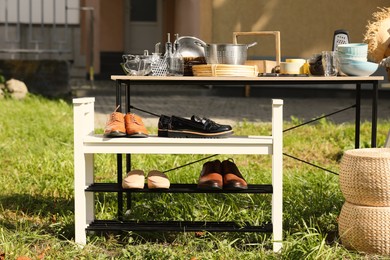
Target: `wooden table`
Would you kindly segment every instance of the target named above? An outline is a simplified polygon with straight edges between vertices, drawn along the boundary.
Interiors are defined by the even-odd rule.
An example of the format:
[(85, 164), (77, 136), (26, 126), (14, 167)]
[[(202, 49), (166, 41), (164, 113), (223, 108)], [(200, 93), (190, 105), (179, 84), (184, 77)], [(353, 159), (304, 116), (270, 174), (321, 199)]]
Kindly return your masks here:
[[(130, 98), (130, 87), (132, 84), (137, 85), (210, 85), (242, 86), (249, 85), (253, 87), (260, 87), (276, 85), (290, 86), (305, 85), (331, 85), (335, 86), (343, 84), (355, 85), (356, 101), (355, 106), (355, 148), (360, 148), (360, 143), (361, 106), (361, 88), (362, 84), (366, 84), (372, 86), (372, 104), (371, 108), (372, 112), (371, 127), (371, 147), (377, 147), (377, 122), (378, 92), (379, 82), (384, 80), (383, 76), (360, 77), (356, 76), (328, 77), (317, 76), (299, 77), (288, 77), (284, 76), (274, 77), (267, 77), (263, 76), (257, 77), (169, 77), (147, 76), (136, 76), (114, 75), (110, 79), (117, 81), (117, 93), (120, 93), (120, 89), (122, 85), (126, 85), (126, 106), (129, 112)], [(117, 106), (120, 102), (120, 97), (117, 97)]]

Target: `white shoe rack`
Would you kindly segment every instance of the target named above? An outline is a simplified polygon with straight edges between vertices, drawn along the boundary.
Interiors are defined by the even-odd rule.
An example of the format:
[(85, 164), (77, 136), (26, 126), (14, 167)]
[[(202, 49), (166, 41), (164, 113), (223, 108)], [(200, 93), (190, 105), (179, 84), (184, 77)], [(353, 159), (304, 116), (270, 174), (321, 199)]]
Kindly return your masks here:
[[(272, 232), (273, 250), (278, 253), (282, 246), (283, 163), (282, 159), (283, 133), (283, 100), (277, 99), (272, 99), (272, 136), (247, 136), (243, 137), (233, 136), (228, 138), (214, 139), (190, 138), (169, 138), (153, 136), (146, 138), (106, 138), (99, 134), (95, 134), (94, 127), (94, 97), (73, 99), (74, 111), (74, 179), (75, 201), (75, 241), (82, 245), (87, 244), (87, 231), (199, 231), (206, 230), (211, 232), (218, 231), (249, 232)], [(228, 191), (210, 191), (221, 193), (272, 193), (272, 223), (266, 223), (260, 226), (239, 226), (232, 222), (189, 222), (171, 221), (164, 223), (157, 220), (156, 222), (126, 221), (122, 220), (123, 195), (129, 192), (121, 187), (121, 180), (125, 173), (122, 168), (122, 155), (130, 156), (132, 154), (247, 154), (272, 155), (272, 184), (248, 184), (248, 190)], [(94, 154), (118, 154), (118, 174), (117, 183), (94, 183)], [(106, 221), (95, 219), (95, 210), (94, 192), (114, 192), (118, 194), (118, 220)], [(195, 184), (171, 184), (170, 189), (164, 191), (158, 190), (148, 190), (147, 188), (131, 192), (156, 192), (179, 193), (207, 193), (211, 192), (197, 189)]]

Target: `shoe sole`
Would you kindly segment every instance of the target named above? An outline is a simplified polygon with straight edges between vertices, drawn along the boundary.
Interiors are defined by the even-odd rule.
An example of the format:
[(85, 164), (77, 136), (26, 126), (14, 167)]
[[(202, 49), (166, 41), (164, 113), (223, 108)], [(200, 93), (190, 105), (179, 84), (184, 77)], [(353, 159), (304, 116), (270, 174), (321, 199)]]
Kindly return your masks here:
[(170, 187), (170, 185), (168, 184), (153, 184), (149, 182), (148, 183), (148, 189), (169, 189)]
[(249, 188), (247, 186), (237, 185), (223, 185), (223, 189), (228, 190), (245, 190)]
[(148, 135), (143, 133), (135, 133), (131, 134), (127, 134), (126, 137), (131, 138), (144, 138), (148, 137)]
[(123, 132), (117, 131), (112, 131), (112, 132), (105, 134), (104, 133), (104, 137), (112, 138), (119, 137), (126, 137), (127, 134)]
[(222, 187), (217, 185), (211, 186), (213, 185), (197, 185), (198, 190), (199, 189), (206, 190), (222, 190)]
[(168, 131), (166, 130), (162, 130), (158, 129), (158, 137), (168, 137)]
[(166, 136), (163, 137), (182, 138), (223, 138), (231, 136), (233, 134), (233, 130), (229, 131), (214, 133), (206, 133), (191, 131), (190, 131), (168, 130)]

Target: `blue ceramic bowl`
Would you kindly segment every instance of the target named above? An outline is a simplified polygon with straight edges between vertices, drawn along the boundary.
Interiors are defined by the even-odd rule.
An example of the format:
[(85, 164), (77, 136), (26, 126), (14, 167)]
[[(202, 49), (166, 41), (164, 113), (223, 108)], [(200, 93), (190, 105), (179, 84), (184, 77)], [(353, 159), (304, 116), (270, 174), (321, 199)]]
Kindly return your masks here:
[(351, 43), (347, 44), (341, 44), (337, 46), (337, 51), (342, 54), (358, 56), (366, 56), (368, 52), (368, 44), (364, 43)]
[(338, 59), (340, 62), (345, 61), (353, 60), (358, 61), (367, 61), (367, 54), (363, 55), (355, 55), (343, 54), (339, 52), (337, 54)]
[(369, 76), (373, 74), (378, 68), (379, 65), (376, 63), (363, 61), (359, 61), (351, 60), (353, 61), (345, 62), (340, 62), (340, 70), (344, 73), (349, 76)]

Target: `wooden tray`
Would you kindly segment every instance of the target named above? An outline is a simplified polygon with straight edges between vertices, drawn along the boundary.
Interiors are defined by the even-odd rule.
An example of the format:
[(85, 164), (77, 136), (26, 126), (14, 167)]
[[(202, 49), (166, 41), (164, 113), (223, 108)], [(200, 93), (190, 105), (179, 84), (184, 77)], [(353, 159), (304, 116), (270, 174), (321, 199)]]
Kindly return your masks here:
[(233, 44), (238, 44), (238, 37), (241, 36), (273, 36), (275, 41), (275, 61), (269, 60), (247, 60), (245, 64), (246, 65), (257, 65), (260, 73), (269, 73), (274, 72), (273, 69), (280, 69), (278, 68), (279, 66), (281, 61), (280, 40), (280, 32), (278, 31), (256, 31), (254, 32), (233, 32)]
[[(245, 64), (246, 65), (254, 65), (256, 64), (260, 73), (266, 73), (279, 72), (280, 68), (281, 57), (280, 46), (280, 31), (256, 31), (254, 32), (233, 32), (233, 44), (237, 44), (238, 42), (238, 37), (241, 36), (274, 36), (275, 44), (275, 61), (265, 60), (247, 60)], [(250, 96), (250, 86), (246, 84), (245, 89), (245, 96), (248, 97)]]
[(194, 77), (195, 76), (216, 76), (220, 77), (227, 76), (239, 76), (254, 77), (258, 76), (258, 67), (255, 65), (240, 65), (218, 64), (208, 64), (206, 65), (193, 65), (192, 68)]

